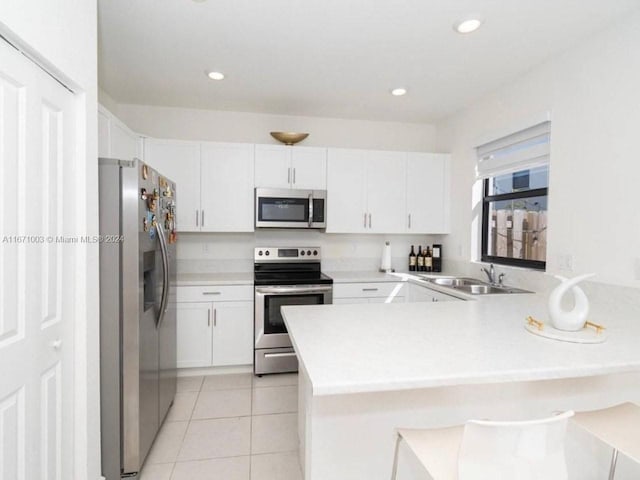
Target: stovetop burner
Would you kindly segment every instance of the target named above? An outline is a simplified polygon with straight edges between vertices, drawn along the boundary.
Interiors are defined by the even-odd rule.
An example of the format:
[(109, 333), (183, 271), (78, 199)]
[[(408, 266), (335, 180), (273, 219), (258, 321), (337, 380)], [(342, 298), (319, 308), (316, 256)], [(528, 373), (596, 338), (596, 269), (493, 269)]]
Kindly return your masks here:
[(270, 248), (263, 248), (257, 247), (254, 253), (254, 285), (299, 285), (332, 284), (334, 280), (321, 272), (321, 251), (320, 247)]

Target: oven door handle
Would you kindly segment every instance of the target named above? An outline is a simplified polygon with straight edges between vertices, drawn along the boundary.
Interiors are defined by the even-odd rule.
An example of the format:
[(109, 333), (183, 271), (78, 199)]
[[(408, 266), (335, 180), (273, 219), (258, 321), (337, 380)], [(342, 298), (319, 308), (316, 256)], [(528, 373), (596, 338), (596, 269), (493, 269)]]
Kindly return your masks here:
[(332, 291), (332, 286), (299, 287), (295, 286), (287, 287), (282, 287), (256, 287), (256, 293), (265, 294), (286, 294), (290, 293), (299, 294), (318, 293), (322, 293)]

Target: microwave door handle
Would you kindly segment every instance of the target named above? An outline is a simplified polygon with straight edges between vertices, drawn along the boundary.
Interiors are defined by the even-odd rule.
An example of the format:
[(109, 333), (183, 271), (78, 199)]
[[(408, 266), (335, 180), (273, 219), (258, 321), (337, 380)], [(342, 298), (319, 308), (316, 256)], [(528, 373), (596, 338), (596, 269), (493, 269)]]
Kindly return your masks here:
[(309, 207), (309, 215), (308, 226), (311, 227), (313, 222), (313, 193), (312, 193), (308, 195)]

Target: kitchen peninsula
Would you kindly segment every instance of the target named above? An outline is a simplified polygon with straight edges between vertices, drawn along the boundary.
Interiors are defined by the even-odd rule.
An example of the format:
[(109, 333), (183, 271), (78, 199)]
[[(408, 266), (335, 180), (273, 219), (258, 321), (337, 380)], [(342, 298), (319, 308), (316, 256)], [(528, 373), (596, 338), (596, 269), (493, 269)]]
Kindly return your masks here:
[[(299, 415), (300, 458), (306, 480), (342, 479), (387, 479), (390, 475), (395, 427), (438, 427), (460, 424), (471, 418), (513, 419), (544, 417), (558, 410), (584, 410), (598, 408), (625, 401), (640, 402), (640, 321), (640, 301), (613, 303), (592, 302), (591, 319), (606, 326), (608, 338), (604, 343), (592, 345), (558, 342), (532, 335), (523, 328), (528, 314), (543, 320), (546, 316), (546, 295), (501, 295), (463, 302), (376, 304), (282, 307), (283, 315), (300, 362)], [(567, 446), (571, 478), (597, 478), (598, 470), (607, 468), (608, 451), (601, 446), (593, 448), (588, 458), (576, 447)], [(399, 479), (421, 478), (405, 468)]]

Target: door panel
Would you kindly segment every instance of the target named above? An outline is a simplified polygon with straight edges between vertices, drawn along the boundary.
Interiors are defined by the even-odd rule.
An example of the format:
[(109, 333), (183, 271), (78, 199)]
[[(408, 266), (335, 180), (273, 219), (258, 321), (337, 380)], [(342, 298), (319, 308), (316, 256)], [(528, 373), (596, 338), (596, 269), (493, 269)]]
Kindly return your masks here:
[(400, 152), (368, 151), (367, 156), (367, 212), (372, 216), (368, 222), (368, 233), (402, 233), (406, 231), (405, 213), (406, 203), (406, 153)]
[(178, 232), (200, 231), (201, 218), (200, 209), (200, 144), (196, 142), (187, 142), (151, 139), (145, 139), (145, 161), (160, 173), (176, 183), (176, 224)]
[(201, 226), (201, 231), (220, 232), (254, 232), (254, 170), (253, 145), (245, 144), (202, 143), (201, 178), (201, 208), (204, 213), (204, 222)]
[(366, 206), (366, 151), (362, 150), (338, 149), (329, 149), (328, 153), (327, 176), (327, 233), (360, 233), (368, 231), (365, 224)]
[(214, 304), (213, 352), (213, 366), (253, 364), (253, 302), (220, 302)]
[[(446, 217), (448, 213), (446, 195), (448, 178), (446, 174), (446, 167), (447, 155), (423, 153), (409, 153), (407, 160), (407, 233), (426, 234), (447, 233)], [(409, 227), (408, 215), (411, 215), (411, 223)]]
[(255, 187), (280, 188), (290, 188), (291, 184), (291, 147), (279, 145), (255, 145)]
[(212, 339), (212, 305), (209, 303), (177, 303), (177, 368), (203, 367), (211, 365)]
[(76, 139), (75, 100), (73, 95), (17, 51), (0, 41), (0, 237), (0, 376), (0, 453), (2, 478), (29, 479), (36, 478), (60, 480), (73, 477), (73, 348), (75, 257), (79, 247), (74, 232), (77, 198), (74, 172), (81, 160), (76, 157)]
[(325, 148), (305, 147), (296, 147), (291, 150), (292, 158), (292, 168), (291, 179), (293, 188), (299, 189), (326, 190), (326, 167), (327, 151)]

